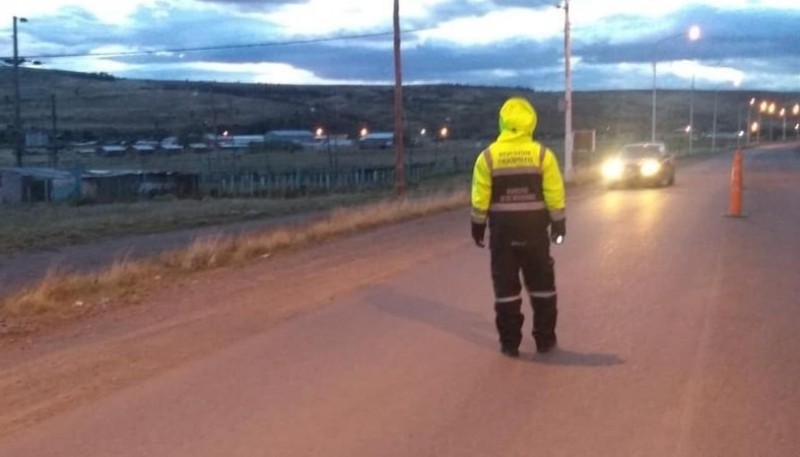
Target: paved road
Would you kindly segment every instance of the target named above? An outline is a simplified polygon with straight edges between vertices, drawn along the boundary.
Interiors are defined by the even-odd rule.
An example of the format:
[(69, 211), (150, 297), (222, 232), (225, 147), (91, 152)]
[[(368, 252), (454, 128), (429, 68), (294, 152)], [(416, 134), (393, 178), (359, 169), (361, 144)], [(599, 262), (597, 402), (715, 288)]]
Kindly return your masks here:
[[(729, 154), (680, 169), (675, 188), (581, 191), (569, 198), (567, 243), (555, 251), (560, 295), (560, 350), (547, 356), (535, 355), (530, 337), (518, 361), (499, 356), (492, 318), (487, 252), (470, 246), (464, 210), (341, 241), (350, 253), (314, 270), (330, 280), (306, 282), (292, 290), (299, 300), (353, 281), (356, 261), (367, 280), (348, 292), (336, 295), (329, 303), (164, 370), (115, 392), (64, 411), (0, 441), (1, 456), (196, 456), (566, 456), (573, 457), (800, 456), (800, 282), (798, 276), (800, 197), (800, 152), (784, 149), (766, 149), (746, 153), (745, 219), (725, 218), (730, 160)], [(392, 257), (415, 256), (418, 261), (386, 267), (381, 251)], [(226, 332), (235, 310), (228, 309), (209, 339)], [(279, 273), (278, 266), (255, 268), (262, 279)], [(241, 290), (251, 297), (268, 294), (250, 283)], [(357, 259), (351, 247), (360, 245), (371, 260)], [(148, 334), (140, 333), (136, 342), (142, 345)]]

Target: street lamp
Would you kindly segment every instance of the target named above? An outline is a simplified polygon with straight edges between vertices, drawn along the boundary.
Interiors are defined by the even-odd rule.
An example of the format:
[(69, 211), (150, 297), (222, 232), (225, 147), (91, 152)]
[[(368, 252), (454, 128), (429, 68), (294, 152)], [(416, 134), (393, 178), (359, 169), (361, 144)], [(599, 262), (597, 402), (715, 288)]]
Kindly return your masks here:
[[(657, 55), (658, 47), (667, 41), (684, 36), (684, 33), (669, 36), (662, 39), (655, 43), (653, 47), (653, 53), (652, 72), (653, 76), (652, 93), (651, 135), (651, 142), (655, 142), (656, 138), (656, 105), (657, 99), (656, 95), (657, 67)], [(701, 30), (698, 25), (691, 26), (686, 35), (691, 43), (692, 42), (699, 40), (701, 36)]]
[[(800, 103), (796, 103), (793, 108), (791, 113), (795, 116), (796, 116), (800, 115)], [(800, 123), (797, 123), (794, 128), (796, 135), (796, 139), (800, 139)]]
[(689, 155), (693, 154), (693, 140), (694, 134), (693, 129), (694, 107), (694, 102), (695, 80), (695, 76), (693, 73), (692, 79), (690, 97), (689, 127)]
[(570, 9), (569, 0), (563, 0), (564, 18), (564, 51), (565, 57), (564, 61), (565, 67), (565, 95), (564, 99), (565, 113), (564, 167), (564, 179), (568, 182), (572, 180), (573, 168), (573, 149), (572, 102), (572, 76), (571, 61), (572, 45), (571, 34)]
[(14, 95), (14, 129), (16, 166), (22, 167), (22, 158), (24, 147), (24, 138), (22, 128), (20, 102), (19, 71), (19, 66), (22, 62), (18, 54), (18, 39), (17, 26), (18, 22), (24, 23), (29, 21), (23, 17), (13, 16), (13, 73)]
[(751, 117), (752, 110), (755, 104), (756, 100), (753, 96), (750, 100), (747, 113), (747, 122), (748, 128), (747, 131), (746, 144), (750, 145), (751, 141), (751, 131), (752, 131), (749, 127), (750, 126), (752, 122)]
[(760, 137), (762, 128), (762, 116), (767, 110), (768, 106), (768, 102), (763, 101), (759, 104), (759, 108), (757, 122), (759, 129), (755, 132), (757, 133), (756, 140), (757, 143), (760, 143)]
[(786, 141), (786, 110), (785, 108), (781, 108), (779, 115), (781, 116), (782, 120), (782, 141)]
[[(714, 95), (714, 104), (712, 126), (712, 152), (716, 152), (717, 125), (718, 117), (718, 101), (719, 87), (716, 87)], [(741, 79), (736, 79), (732, 81), (733, 87), (739, 87), (741, 83)], [(737, 123), (737, 128), (739, 128), (741, 113), (739, 113), (739, 119)], [(751, 105), (756, 101), (751, 98)], [(737, 137), (737, 144), (739, 140)]]
[[(774, 102), (771, 102), (768, 107), (767, 112), (770, 116), (774, 115), (776, 110), (776, 106)], [(774, 121), (773, 119), (770, 119), (770, 133), (769, 140), (773, 142)]]

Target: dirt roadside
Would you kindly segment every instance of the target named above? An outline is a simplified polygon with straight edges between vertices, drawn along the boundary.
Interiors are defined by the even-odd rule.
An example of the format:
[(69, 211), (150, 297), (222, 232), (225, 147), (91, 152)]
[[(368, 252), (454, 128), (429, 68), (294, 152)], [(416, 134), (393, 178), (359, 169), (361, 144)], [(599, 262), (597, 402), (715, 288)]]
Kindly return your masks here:
[(466, 210), (457, 210), (341, 238), (303, 250), (275, 255), (247, 267), (209, 272), (157, 290), (138, 304), (123, 306), (110, 305), (100, 314), (37, 336), (0, 347), (0, 439), (55, 415), (108, 395), (265, 331), (285, 320), (325, 305), (335, 297), (352, 293), (362, 286), (377, 282), (447, 252), (467, 245), (464, 225), (469, 216)]

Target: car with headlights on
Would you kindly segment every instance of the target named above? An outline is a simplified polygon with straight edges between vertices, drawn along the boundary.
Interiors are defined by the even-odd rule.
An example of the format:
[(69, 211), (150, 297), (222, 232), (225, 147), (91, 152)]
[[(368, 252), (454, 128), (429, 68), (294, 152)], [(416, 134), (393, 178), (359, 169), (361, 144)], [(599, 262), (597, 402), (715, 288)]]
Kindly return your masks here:
[(608, 187), (613, 187), (621, 185), (630, 186), (668, 186), (674, 184), (675, 178), (675, 163), (674, 156), (667, 152), (666, 146), (662, 143), (636, 143), (626, 145), (607, 159), (602, 165), (601, 171), (604, 184)]

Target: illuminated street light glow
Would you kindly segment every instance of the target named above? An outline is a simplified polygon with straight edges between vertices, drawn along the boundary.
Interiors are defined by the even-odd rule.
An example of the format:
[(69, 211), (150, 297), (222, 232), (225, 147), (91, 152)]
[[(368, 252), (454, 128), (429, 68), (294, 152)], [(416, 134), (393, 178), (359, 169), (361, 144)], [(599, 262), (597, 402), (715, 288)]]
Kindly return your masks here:
[(759, 107), (759, 111), (762, 112), (766, 112), (768, 108), (768, 104), (766, 101), (762, 101)]
[(768, 113), (770, 114), (774, 114), (776, 109), (776, 106), (774, 102), (771, 102), (768, 108)]
[(440, 131), (440, 137), (443, 138), (447, 138), (449, 134), (449, 131), (448, 127), (444, 126), (446, 127), (442, 127)]
[(316, 136), (319, 137), (323, 136), (324, 134), (324, 130), (322, 127), (318, 127), (315, 132)]
[(422, 128), (420, 131), (420, 135), (423, 136), (425, 136), (427, 134), (427, 130), (426, 128)]
[(796, 115), (800, 114), (800, 104), (796, 104), (793, 108), (792, 112), (795, 116)]
[(759, 123), (757, 122), (753, 122), (750, 128), (751, 130), (751, 132), (758, 132), (759, 128)]
[(367, 136), (369, 132), (367, 128), (365, 127), (363, 127), (360, 131), (360, 136), (363, 137)]
[(690, 40), (693, 41), (697, 41), (701, 36), (701, 29), (698, 25), (694, 25), (689, 29), (689, 33), (688, 35)]

